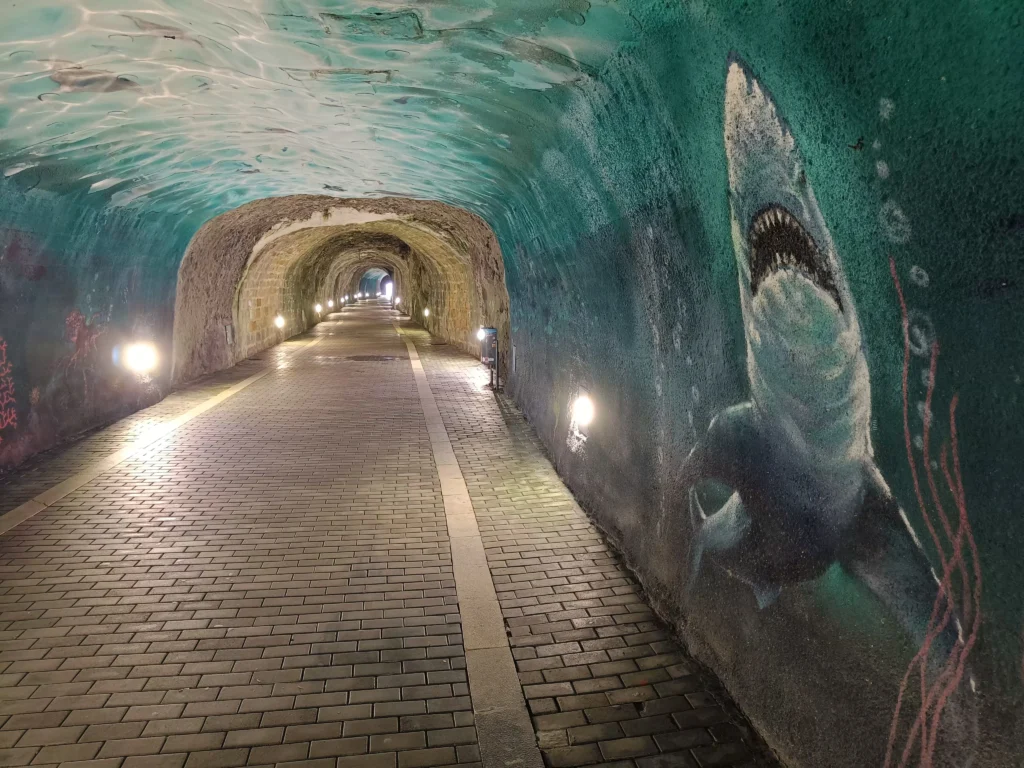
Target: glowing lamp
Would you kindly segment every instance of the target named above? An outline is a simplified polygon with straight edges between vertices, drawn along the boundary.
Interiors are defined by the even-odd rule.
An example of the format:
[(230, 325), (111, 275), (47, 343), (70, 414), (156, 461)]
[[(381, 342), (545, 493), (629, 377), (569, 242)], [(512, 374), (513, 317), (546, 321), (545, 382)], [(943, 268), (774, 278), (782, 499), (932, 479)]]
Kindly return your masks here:
[(429, 317), (430, 313), (430, 312), (429, 308), (424, 308), (423, 311), (423, 316), (425, 317)]
[(275, 326), (279, 329), (284, 328), (285, 324), (285, 320), (283, 316), (279, 314), (275, 317), (274, 322)]
[(328, 308), (332, 308), (334, 307), (334, 303), (333, 299), (329, 299), (331, 300), (328, 300)]
[(595, 413), (595, 408), (592, 400), (587, 395), (582, 395), (577, 397), (572, 406), (572, 417), (574, 422), (578, 425), (584, 427), (588, 426), (593, 420)]
[(481, 327), (478, 331), (476, 335), (477, 339), (481, 341), (485, 340), (486, 334), (485, 330)]
[(322, 305), (318, 303), (314, 307), (315, 312), (319, 314), (320, 313), (321, 313), (323, 309)]
[(129, 344), (124, 351), (124, 364), (126, 368), (137, 374), (147, 374), (156, 368), (158, 360), (157, 350), (153, 344), (142, 342)]
[(394, 302), (396, 305), (401, 304), (401, 302), (402, 300), (400, 296), (396, 297), (395, 296)]

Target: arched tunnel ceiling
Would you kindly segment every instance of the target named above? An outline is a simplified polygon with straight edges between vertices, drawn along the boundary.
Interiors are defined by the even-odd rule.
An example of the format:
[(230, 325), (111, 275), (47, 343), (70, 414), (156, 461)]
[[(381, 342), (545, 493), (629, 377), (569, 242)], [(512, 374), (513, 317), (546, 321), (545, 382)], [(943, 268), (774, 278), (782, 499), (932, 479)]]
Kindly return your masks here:
[(378, 282), (387, 276), (387, 272), (379, 267), (371, 267), (365, 271), (360, 280), (374, 281)]
[(443, 200), (478, 208), (498, 196), (502, 175), (529, 165), (531, 138), (558, 114), (549, 89), (593, 73), (626, 36), (626, 13), (610, 0), (485, 0), (425, 3), (294, 0), (42, 0), (5, 5), (0, 40), (0, 170), (26, 187), (86, 191), (115, 205), (213, 215), (253, 199), (300, 193), (342, 193), (350, 197), (396, 194)]
[(430, 330), (457, 344), (469, 344), (477, 322), (487, 322), (503, 329), (507, 341), (509, 309), (501, 252), (491, 229), (478, 216), (439, 202), (396, 198), (342, 199), (325, 196), (296, 196), (255, 201), (209, 220), (193, 237), (179, 268), (175, 301), (173, 344), (173, 378), (180, 382), (227, 366), (279, 340), (285, 332), (273, 324), (276, 314), (282, 314), (291, 333), (308, 325), (312, 306), (345, 293), (356, 293), (355, 282), (371, 267), (392, 269), (411, 311), (429, 302), (437, 311)]

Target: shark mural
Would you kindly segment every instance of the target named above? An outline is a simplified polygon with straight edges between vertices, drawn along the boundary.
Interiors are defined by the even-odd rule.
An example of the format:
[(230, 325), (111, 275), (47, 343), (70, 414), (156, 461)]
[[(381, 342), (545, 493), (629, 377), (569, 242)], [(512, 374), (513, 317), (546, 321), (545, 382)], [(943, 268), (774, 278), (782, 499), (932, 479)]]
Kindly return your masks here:
[[(817, 578), (837, 563), (885, 604), (916, 644), (930, 646), (929, 673), (935, 677), (948, 658), (959, 654), (964, 642), (961, 622), (909, 522), (873, 460), (870, 379), (855, 304), (837, 252), (805, 172), (792, 133), (778, 113), (774, 101), (741, 60), (732, 59), (727, 75), (724, 134), (728, 168), (731, 221), (746, 342), (749, 400), (719, 412), (679, 470), (678, 486), (687, 490), (693, 531), (689, 578), (692, 589), (706, 559), (750, 586), (762, 610), (774, 602), (786, 586)], [(967, 765), (977, 729), (976, 681), (968, 668), (961, 688), (948, 707), (946, 737), (964, 756), (957, 765)], [(703, 509), (698, 487), (710, 479), (733, 490), (724, 506), (709, 513)], [(947, 619), (936, 629), (935, 614)]]

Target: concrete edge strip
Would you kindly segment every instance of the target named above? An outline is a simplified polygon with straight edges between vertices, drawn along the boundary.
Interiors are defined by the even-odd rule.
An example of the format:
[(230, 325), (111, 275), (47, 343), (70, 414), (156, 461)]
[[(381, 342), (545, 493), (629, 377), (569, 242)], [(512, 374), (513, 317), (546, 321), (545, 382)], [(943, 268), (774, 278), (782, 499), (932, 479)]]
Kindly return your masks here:
[[(153, 427), (138, 439), (122, 448), (94, 462), (84, 469), (27, 501), (0, 517), (0, 535), (4, 534), (139, 452), (195, 418), (217, 406), (275, 370), (272, 365), (267, 368), (237, 383), (226, 390), (211, 397), (177, 417)], [(290, 357), (303, 353), (321, 341), (324, 337), (317, 337), (294, 351)]]
[(469, 685), (482, 764), (486, 768), (543, 768), (543, 761), (507, 637), (503, 618), (486, 558), (471, 498), (416, 348), (394, 320), (392, 324), (407, 346), (440, 482), (450, 542), (454, 575), (461, 619)]

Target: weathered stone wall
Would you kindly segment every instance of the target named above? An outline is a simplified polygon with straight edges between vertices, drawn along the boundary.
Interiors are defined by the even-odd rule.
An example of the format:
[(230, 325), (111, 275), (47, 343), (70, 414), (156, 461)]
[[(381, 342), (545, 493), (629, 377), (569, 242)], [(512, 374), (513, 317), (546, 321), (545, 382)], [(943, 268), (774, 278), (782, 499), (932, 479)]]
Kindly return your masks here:
[[(440, 203), (407, 199), (343, 200), (329, 197), (305, 196), (257, 201), (209, 221), (192, 240), (179, 269), (174, 336), (174, 381), (180, 382), (228, 366), (306, 328), (317, 320), (313, 306), (357, 292), (359, 279), (370, 266), (391, 270), (407, 311), (437, 335), (467, 351), (477, 351), (476, 329), (483, 324), (497, 327), (505, 341), (509, 338), (509, 307), (500, 248), (488, 226), (475, 215)], [(285, 318), (285, 329), (278, 330), (273, 322), (278, 313)]]

